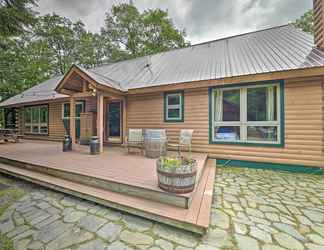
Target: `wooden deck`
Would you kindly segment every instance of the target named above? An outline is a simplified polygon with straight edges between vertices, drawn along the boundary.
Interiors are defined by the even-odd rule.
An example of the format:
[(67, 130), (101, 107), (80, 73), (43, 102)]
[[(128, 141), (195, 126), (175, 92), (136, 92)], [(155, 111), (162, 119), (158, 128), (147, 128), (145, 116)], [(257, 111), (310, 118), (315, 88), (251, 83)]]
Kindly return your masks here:
[(158, 188), (155, 164), (155, 160), (146, 158), (138, 154), (128, 154), (121, 147), (106, 147), (102, 155), (89, 155), (87, 146), (77, 146), (73, 152), (62, 152), (62, 147), (60, 143), (41, 141), (24, 141), (17, 144), (0, 144), (0, 171), (14, 175), (60, 191), (68, 193), (134, 214), (199, 233), (203, 233), (209, 224), (209, 219), (215, 171), (214, 160), (208, 160), (206, 154), (193, 154), (193, 158), (197, 159), (199, 180), (194, 191), (188, 194), (171, 194)]

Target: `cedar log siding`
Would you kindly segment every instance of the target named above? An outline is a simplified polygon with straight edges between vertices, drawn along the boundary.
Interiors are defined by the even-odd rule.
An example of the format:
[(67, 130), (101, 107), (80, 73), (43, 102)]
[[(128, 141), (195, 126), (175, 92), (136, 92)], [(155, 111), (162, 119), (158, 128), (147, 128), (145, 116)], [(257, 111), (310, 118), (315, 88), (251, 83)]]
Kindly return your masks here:
[[(24, 108), (22, 107), (18, 109), (18, 116), (19, 118), (17, 122), (17, 125), (19, 129), (20, 134), (24, 135), (24, 138), (37, 139), (59, 140), (63, 140), (65, 132), (62, 120), (62, 105), (63, 101), (59, 101), (61, 102), (51, 102), (45, 105), (48, 105), (48, 135), (26, 134), (24, 132)], [(43, 103), (39, 105), (44, 105), (44, 103)], [(28, 105), (25, 106), (28, 107)]]
[[(48, 103), (48, 109), (49, 113), (48, 120), (48, 135), (38, 135), (28, 134), (24, 135), (24, 123), (23, 108), (19, 108), (17, 117), (18, 117), (17, 121), (17, 125), (21, 134), (23, 134), (25, 138), (37, 139), (60, 140), (64, 139), (65, 131), (62, 118), (62, 107), (63, 103), (68, 103), (70, 99), (61, 99), (63, 100)], [(85, 101), (85, 111), (88, 112), (96, 110), (96, 101), (95, 97), (89, 97), (87, 98), (78, 99), (77, 101)], [(28, 105), (25, 106), (28, 107)]]
[(52, 139), (61, 139), (61, 141), (64, 137), (65, 131), (62, 118), (62, 106), (63, 102), (58, 102), (54, 103), (49, 103), (49, 126), (48, 130), (49, 134), (48, 136)]
[(193, 137), (193, 151), (204, 152), (208, 152), (210, 157), (224, 159), (232, 159), (248, 161), (264, 162), (324, 167), (324, 161), (323, 142), (324, 138), (323, 121), (324, 117), (323, 100), (323, 81), (317, 80), (296, 80), (286, 80), (284, 93), (285, 97), (285, 130), (284, 134), (285, 138), (285, 145), (281, 148), (256, 146), (211, 144), (209, 142), (209, 111), (208, 88), (194, 89), (188, 89), (184, 91), (184, 122), (164, 122), (164, 93), (162, 92), (152, 94), (130, 95), (127, 98), (127, 128), (166, 128), (168, 136), (170, 141), (175, 142), (178, 140), (179, 132), (181, 128), (195, 129)]

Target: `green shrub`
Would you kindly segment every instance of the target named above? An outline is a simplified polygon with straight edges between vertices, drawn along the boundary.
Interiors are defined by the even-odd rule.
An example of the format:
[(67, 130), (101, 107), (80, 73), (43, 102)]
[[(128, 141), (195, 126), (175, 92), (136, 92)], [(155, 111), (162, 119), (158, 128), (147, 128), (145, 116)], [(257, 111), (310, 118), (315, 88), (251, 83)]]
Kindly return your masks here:
[(161, 157), (161, 162), (165, 167), (170, 168), (176, 168), (180, 166), (181, 164), (181, 160), (177, 158), (171, 157), (163, 157), (162, 159)]

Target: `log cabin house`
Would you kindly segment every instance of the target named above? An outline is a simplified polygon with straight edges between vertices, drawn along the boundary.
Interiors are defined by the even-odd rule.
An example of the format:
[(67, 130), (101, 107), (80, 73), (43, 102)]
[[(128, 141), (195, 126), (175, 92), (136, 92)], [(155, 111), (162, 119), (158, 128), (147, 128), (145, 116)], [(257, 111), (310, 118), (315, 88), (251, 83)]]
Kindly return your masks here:
[(176, 141), (181, 128), (194, 129), (193, 144), (193, 152), (208, 154), (208, 159), (216, 159), (217, 163), (241, 166), (269, 167), (295, 171), (324, 168), (324, 0), (314, 0), (315, 26), (314, 37), (290, 25), (286, 25), (234, 36), (147, 56), (105, 65), (91, 69), (86, 69), (74, 64), (65, 75), (52, 78), (20, 94), (2, 102), (1, 106), (16, 113), (15, 124), (24, 138), (44, 140), (62, 140), (66, 133), (70, 134), (74, 143), (82, 143), (94, 134), (99, 137), (102, 151), (105, 144), (122, 144), (129, 128), (166, 128), (169, 140)]
[(16, 125), (25, 138), (52, 140), (62, 140), (65, 134), (70, 130), (74, 140), (78, 141), (96, 134), (100, 137), (102, 143), (122, 143), (128, 128), (166, 128), (169, 139), (177, 140), (180, 128), (191, 128), (195, 130), (193, 141), (193, 150), (197, 152), (207, 152), (209, 156), (216, 159), (279, 164), (284, 165), (324, 167), (324, 137), (323, 124), (324, 72), (323, 31), (315, 32), (315, 45), (312, 36), (288, 25), (268, 29), (191, 46), (153, 55), (106, 65), (93, 69), (86, 69), (75, 65), (63, 76), (55, 77), (1, 103), (1, 107), (12, 108), (16, 111)]

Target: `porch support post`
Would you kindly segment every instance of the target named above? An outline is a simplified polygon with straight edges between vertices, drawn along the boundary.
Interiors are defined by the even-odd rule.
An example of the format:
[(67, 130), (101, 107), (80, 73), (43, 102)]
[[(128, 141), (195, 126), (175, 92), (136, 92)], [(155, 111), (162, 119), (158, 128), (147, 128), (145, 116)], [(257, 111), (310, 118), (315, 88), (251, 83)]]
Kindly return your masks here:
[(126, 97), (123, 98), (123, 102), (122, 115), (123, 113), (122, 127), (123, 137), (122, 141), (125, 145), (126, 143), (126, 141), (125, 141), (127, 134), (127, 105), (126, 101), (127, 101)]
[(97, 135), (100, 143), (99, 148), (100, 152), (103, 152), (103, 148), (104, 130), (103, 126), (104, 114), (104, 97), (102, 93), (101, 92), (97, 92)]
[(76, 142), (76, 138), (75, 123), (75, 99), (72, 95), (70, 98), (70, 129), (70, 135), (72, 142), (72, 146), (74, 146)]

